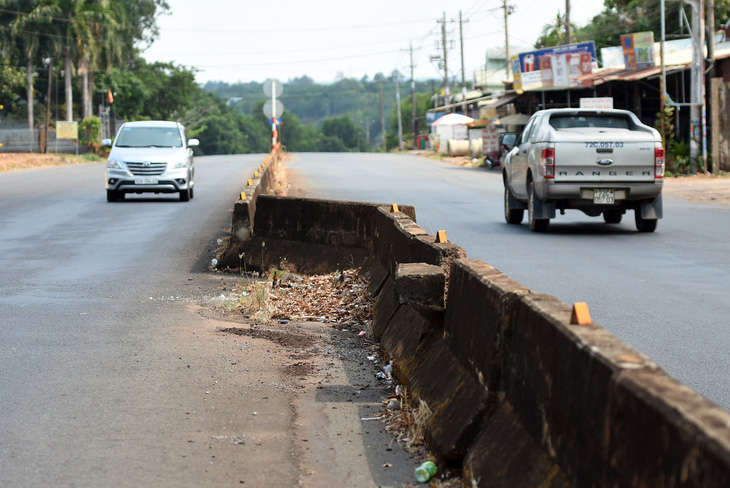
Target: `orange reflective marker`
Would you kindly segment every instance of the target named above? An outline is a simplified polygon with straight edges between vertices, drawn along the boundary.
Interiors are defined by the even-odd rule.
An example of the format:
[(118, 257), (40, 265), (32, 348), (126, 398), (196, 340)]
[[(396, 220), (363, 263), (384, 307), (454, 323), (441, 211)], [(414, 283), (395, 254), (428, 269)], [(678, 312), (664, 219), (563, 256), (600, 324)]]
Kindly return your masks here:
[(571, 324), (578, 325), (592, 325), (592, 321), (590, 315), (589, 309), (587, 303), (583, 302), (574, 303), (571, 318)]
[(444, 230), (440, 230), (437, 232), (436, 239), (435, 243), (444, 243), (448, 242), (446, 234)]
[(392, 204), (391, 209), (391, 213), (394, 213), (399, 212), (399, 208), (397, 204)]

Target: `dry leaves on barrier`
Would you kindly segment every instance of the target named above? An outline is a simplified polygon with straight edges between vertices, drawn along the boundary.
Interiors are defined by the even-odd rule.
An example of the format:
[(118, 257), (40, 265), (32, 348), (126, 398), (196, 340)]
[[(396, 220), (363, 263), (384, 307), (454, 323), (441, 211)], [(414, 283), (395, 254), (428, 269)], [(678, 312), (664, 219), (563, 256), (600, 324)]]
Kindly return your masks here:
[(266, 285), (266, 299), (262, 307), (266, 309), (266, 314), (270, 319), (300, 321), (314, 321), (330, 323), (369, 325), (372, 319), (372, 299), (367, 289), (368, 283), (359, 273), (359, 268), (323, 275), (302, 276), (291, 273), (275, 273)]

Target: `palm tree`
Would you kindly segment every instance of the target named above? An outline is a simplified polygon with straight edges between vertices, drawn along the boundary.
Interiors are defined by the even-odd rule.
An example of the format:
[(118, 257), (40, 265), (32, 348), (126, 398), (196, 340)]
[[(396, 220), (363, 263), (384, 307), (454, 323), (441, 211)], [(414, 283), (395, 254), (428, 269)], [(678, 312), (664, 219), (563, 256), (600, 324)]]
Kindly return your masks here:
[[(538, 48), (557, 46), (564, 43), (565, 35), (565, 16), (558, 11), (556, 18), (543, 26), (541, 33), (541, 35), (535, 43), (535, 47)], [(571, 23), (571, 32), (576, 32), (576, 28), (574, 24)]]
[(39, 0), (30, 0), (23, 5), (7, 0), (0, 0), (0, 6), (10, 9), (19, 8), (24, 10), (15, 13), (15, 17), (11, 23), (9, 35), (5, 40), (7, 46), (20, 52), (25, 59), (26, 69), (25, 75), (26, 85), (27, 115), (29, 131), (34, 129), (34, 88), (33, 84), (34, 72), (34, 54), (38, 51), (41, 33), (47, 28), (47, 20), (33, 15), (33, 11), (39, 6)]
[(83, 60), (95, 47), (95, 43), (90, 26), (95, 19), (96, 4), (107, 3), (107, 0), (91, 2), (84, 0), (44, 0), (38, 15), (44, 14), (53, 18), (53, 22), (61, 27), (63, 39), (64, 67), (64, 81), (66, 108), (66, 121), (73, 121), (73, 103), (72, 80), (73, 73), (72, 56), (80, 56)]

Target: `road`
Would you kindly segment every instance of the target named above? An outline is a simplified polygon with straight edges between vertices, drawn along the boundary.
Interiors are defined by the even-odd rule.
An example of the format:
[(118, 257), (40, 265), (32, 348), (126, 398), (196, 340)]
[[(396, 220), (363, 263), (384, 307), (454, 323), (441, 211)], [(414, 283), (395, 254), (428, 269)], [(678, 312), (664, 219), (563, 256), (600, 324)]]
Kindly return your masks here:
[[(104, 167), (99, 163), (0, 173), (0, 433), (0, 487), (53, 486), (68, 487), (129, 486), (183, 487), (218, 486), (401, 486), (396, 480), (409, 480), (415, 461), (388, 444), (392, 442), (377, 422), (360, 422), (380, 412), (385, 392), (361, 364), (364, 356), (342, 359), (334, 342), (348, 343), (354, 334), (314, 324), (297, 328), (298, 347), (289, 347), (267, 339), (222, 333), (220, 329), (232, 326), (223, 308), (214, 306), (242, 279), (235, 275), (208, 271), (218, 240), (230, 226), (233, 201), (265, 155), (198, 157), (194, 200), (180, 203), (177, 195), (132, 195), (125, 202), (107, 203), (103, 187)], [(294, 357), (314, 356), (296, 376), (289, 370)]]
[(632, 214), (627, 214), (620, 225), (609, 225), (576, 211), (568, 211), (554, 220), (546, 234), (531, 233), (526, 225), (512, 226), (503, 222), (503, 188), (498, 171), (463, 167), (417, 156), (390, 154), (294, 154), (289, 165), (296, 191), (312, 197), (415, 205), (419, 225), (431, 234), (444, 229), (450, 241), (463, 247), (469, 257), (483, 260), (535, 291), (550, 293), (568, 303), (587, 301), (594, 321), (651, 358), (670, 374), (726, 409), (730, 409), (730, 336), (726, 330), (730, 308), (727, 292), (730, 288), (730, 228), (727, 224), (729, 208), (665, 197), (665, 217), (654, 234), (640, 234), (635, 231)]

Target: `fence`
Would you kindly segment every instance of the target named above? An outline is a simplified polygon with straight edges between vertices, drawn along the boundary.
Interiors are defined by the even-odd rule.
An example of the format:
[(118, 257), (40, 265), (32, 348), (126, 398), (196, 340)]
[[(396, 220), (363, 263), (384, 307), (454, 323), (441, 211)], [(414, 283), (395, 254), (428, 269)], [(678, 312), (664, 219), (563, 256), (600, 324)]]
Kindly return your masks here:
[[(44, 135), (42, 129), (0, 129), (0, 152), (41, 152), (41, 140)], [(56, 129), (48, 129), (48, 152), (59, 153), (72, 153), (76, 152), (76, 141), (68, 139), (56, 139)], [(84, 146), (78, 146), (78, 153), (88, 152), (88, 148)]]

